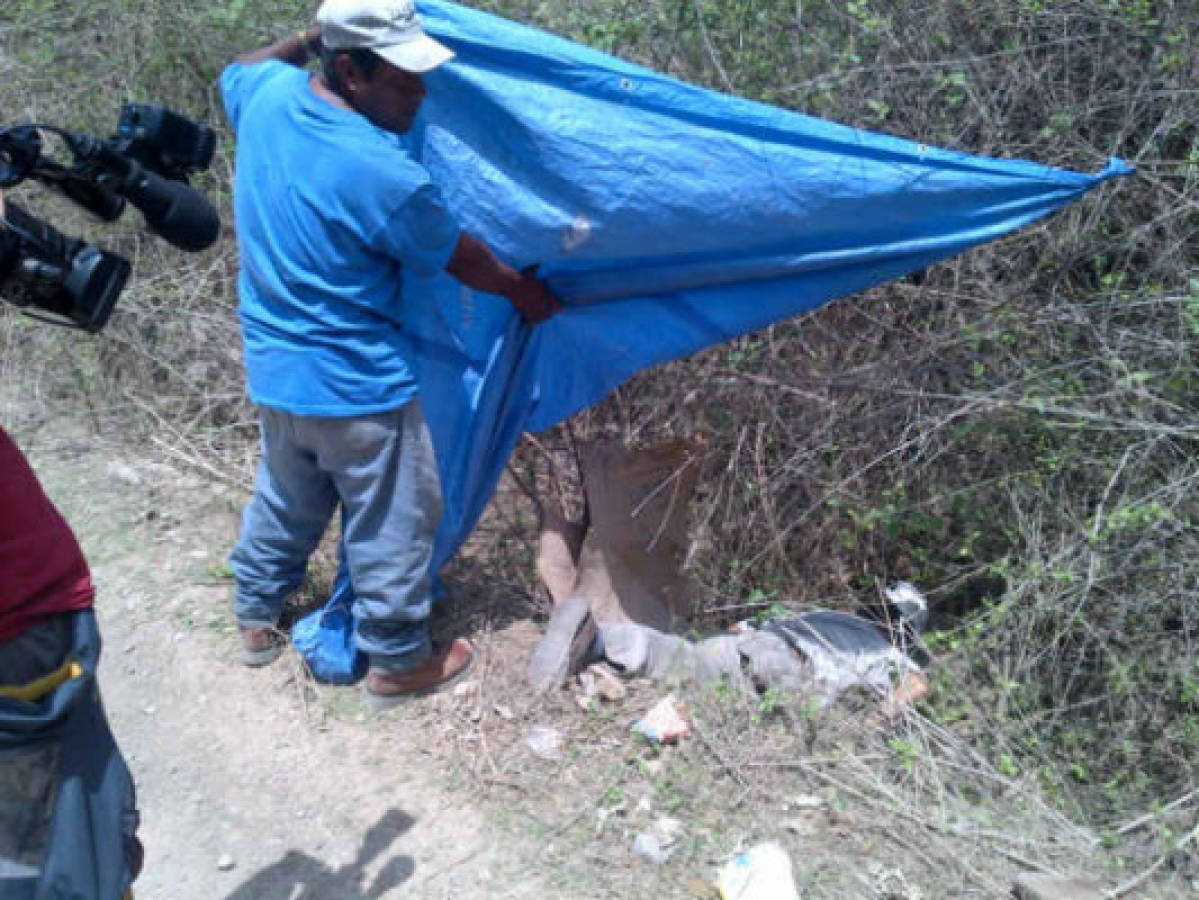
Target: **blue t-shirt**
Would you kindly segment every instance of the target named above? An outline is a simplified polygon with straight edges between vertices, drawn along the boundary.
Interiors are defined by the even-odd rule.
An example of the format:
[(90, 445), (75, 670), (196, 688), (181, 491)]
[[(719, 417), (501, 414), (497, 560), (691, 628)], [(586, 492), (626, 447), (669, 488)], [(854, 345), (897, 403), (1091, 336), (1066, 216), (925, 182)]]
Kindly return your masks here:
[(234, 205), (240, 253), (239, 304), (250, 397), (256, 403), (304, 415), (333, 416), (362, 415), (399, 408), (416, 394), (416, 382), (406, 358), (401, 269), (425, 277), (441, 271), (452, 255), (460, 233), (426, 171), (407, 152), (399, 136), (378, 128), (355, 112), (335, 106), (313, 92), (307, 71), (274, 60), (250, 65), (234, 63), (223, 71), (221, 84), (227, 115), (237, 135)]

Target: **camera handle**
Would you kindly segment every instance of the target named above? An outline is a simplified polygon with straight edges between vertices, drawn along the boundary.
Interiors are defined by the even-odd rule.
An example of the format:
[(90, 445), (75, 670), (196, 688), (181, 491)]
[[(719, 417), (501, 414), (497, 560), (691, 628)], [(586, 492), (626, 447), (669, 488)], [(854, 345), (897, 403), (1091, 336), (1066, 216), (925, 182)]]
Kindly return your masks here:
[(173, 245), (188, 251), (202, 250), (212, 245), (219, 235), (219, 219), (215, 207), (198, 191), (183, 183), (167, 179), (148, 170), (137, 161), (119, 152), (104, 142), (90, 136), (76, 133), (65, 133), (68, 144), (78, 160), (99, 166), (114, 179), (112, 189), (140, 210), (150, 228)]

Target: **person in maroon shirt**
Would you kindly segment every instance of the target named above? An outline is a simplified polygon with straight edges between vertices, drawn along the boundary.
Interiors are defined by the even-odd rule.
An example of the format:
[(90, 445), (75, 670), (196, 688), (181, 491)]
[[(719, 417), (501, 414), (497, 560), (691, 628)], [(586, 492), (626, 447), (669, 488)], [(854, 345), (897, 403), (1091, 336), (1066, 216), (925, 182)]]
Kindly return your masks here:
[[(58, 667), (69, 643), (63, 615), (92, 607), (94, 590), (88, 567), (72, 530), (46, 495), (23, 454), (4, 430), (0, 428), (0, 685), (16, 685), (30, 681)], [(53, 660), (55, 644), (62, 650)], [(19, 642), (29, 646), (19, 649)]]

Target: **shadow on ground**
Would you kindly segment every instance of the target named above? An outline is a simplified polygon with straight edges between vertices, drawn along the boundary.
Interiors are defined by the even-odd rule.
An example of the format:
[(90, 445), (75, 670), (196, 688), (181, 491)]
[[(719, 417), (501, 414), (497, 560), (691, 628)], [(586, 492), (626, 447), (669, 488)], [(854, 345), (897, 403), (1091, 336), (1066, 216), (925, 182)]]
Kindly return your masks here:
[[(460, 554), (449, 563), (441, 574), (441, 582), (430, 622), (435, 640), (447, 640), (487, 629), (499, 631), (515, 622), (547, 617), (550, 609), (548, 598), (538, 597), (516, 582), (513, 571), (501, 572), (475, 558)], [(310, 560), (304, 587), (288, 598), (283, 609), (278, 627), (288, 632), (297, 621), (321, 609), (333, 595), (338, 565), (336, 537), (326, 539), (327, 544), (315, 552)], [(534, 564), (530, 558), (526, 567), (531, 572)]]
[(474, 634), (484, 630), (500, 631), (515, 622), (546, 617), (549, 608), (547, 603), (541, 602), (518, 585), (498, 580), (495, 573), (486, 566), (473, 559), (455, 559), (442, 575), (442, 585), (445, 595), (435, 605), (430, 624), (435, 638), (446, 638), (464, 634)]
[(333, 869), (320, 860), (295, 850), (288, 851), (282, 858), (257, 872), (228, 896), (225, 900), (289, 900), (293, 897), (309, 897), (324, 900), (371, 900), (379, 898), (411, 877), (415, 869), (415, 863), (409, 855), (396, 855), (386, 861), (367, 886), (367, 867), (385, 852), (395, 839), (411, 828), (415, 820), (403, 811), (393, 809), (387, 812), (365, 835), (357, 857), (352, 863)]

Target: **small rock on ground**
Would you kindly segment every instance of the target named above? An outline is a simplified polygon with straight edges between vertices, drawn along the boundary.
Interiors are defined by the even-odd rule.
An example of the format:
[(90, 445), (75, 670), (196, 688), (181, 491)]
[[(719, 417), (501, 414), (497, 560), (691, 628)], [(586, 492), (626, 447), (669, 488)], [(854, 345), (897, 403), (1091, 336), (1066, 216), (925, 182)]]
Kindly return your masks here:
[(1102, 900), (1104, 894), (1098, 883), (1090, 879), (1075, 877), (1062, 877), (1051, 875), (1029, 873), (1016, 878), (1013, 887), (1012, 894), (1015, 900)]

